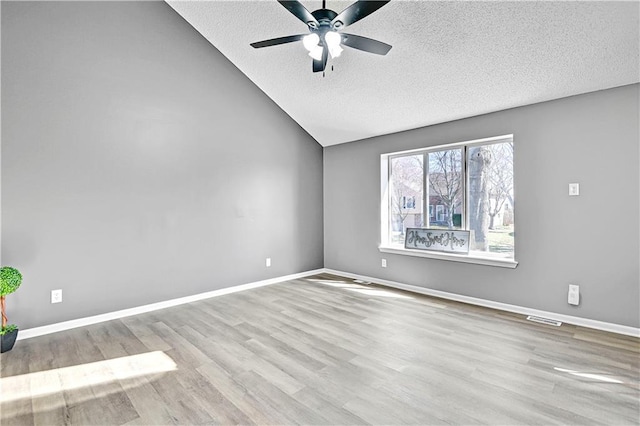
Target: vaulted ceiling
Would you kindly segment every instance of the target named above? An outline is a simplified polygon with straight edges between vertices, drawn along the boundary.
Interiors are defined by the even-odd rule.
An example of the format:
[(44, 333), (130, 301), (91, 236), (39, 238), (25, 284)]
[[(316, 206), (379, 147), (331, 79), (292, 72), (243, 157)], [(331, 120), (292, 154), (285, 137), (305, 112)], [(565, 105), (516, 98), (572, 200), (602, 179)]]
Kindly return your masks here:
[[(382, 41), (394, 47), (385, 57), (347, 48), (339, 58), (330, 59), (326, 74), (312, 72), (312, 62), (301, 42), (259, 49), (252, 48), (249, 43), (282, 36), (308, 33), (307, 27), (275, 0), (249, 1), (173, 1), (169, 4), (324, 147), (593, 91), (640, 82), (639, 51), (639, 2), (545, 1), (526, 2), (482, 1), (392, 1), (366, 18), (348, 27), (348, 32)], [(353, 2), (328, 0), (327, 8), (340, 12)], [(321, 8), (322, 1), (301, 1), (309, 11)]]

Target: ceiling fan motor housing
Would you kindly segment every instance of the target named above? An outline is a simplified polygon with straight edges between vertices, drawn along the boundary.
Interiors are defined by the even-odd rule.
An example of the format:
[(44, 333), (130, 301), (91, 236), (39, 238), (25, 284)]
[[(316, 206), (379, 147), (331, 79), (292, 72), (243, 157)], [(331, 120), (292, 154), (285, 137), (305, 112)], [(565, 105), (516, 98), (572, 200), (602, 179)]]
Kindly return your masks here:
[(319, 9), (312, 12), (311, 13), (318, 23), (311, 21), (306, 23), (312, 32), (318, 32), (322, 35), (327, 32), (332, 30), (336, 30), (340, 29), (343, 25), (342, 21), (337, 21), (332, 23), (333, 19), (338, 15), (335, 11), (328, 9)]

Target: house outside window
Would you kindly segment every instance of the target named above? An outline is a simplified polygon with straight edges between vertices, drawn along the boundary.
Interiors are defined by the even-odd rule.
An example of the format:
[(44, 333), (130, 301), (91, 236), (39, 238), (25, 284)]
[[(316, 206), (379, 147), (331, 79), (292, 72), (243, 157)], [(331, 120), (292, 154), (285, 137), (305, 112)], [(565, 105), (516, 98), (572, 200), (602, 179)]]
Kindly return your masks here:
[(470, 255), (490, 256), (513, 259), (515, 243), (513, 157), (513, 135), (499, 137), (382, 155), (382, 182), (383, 190), (381, 240), (382, 246), (403, 248), (404, 244), (405, 230), (409, 227), (470, 230)]

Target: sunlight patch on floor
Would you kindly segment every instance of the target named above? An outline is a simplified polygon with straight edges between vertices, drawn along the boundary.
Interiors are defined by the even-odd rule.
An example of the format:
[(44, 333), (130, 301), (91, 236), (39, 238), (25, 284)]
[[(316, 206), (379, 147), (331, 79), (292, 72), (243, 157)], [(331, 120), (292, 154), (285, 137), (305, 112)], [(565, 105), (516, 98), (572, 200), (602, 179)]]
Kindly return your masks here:
[(367, 295), (371, 296), (392, 298), (403, 299), (413, 299), (413, 297), (395, 292), (380, 289), (364, 288), (347, 288), (347, 290)]
[(625, 382), (600, 374), (586, 373), (573, 370), (556, 367), (554, 367), (554, 370), (572, 375), (578, 377), (590, 379), (599, 381), (609, 383), (623, 384)]
[(35, 398), (55, 393), (139, 377), (176, 370), (177, 366), (173, 360), (161, 351), (152, 352), (100, 361), (55, 369), (0, 378), (0, 403), (8, 402), (31, 398)]
[(309, 279), (309, 281), (320, 284), (333, 287), (340, 288), (348, 288), (346, 289), (355, 288), (362, 289), (367, 288), (364, 286), (355, 284), (346, 282), (346, 281), (329, 280), (315, 279)]
[(312, 282), (337, 288), (341, 288), (347, 290), (370, 296), (404, 299), (414, 299), (414, 297), (396, 292), (372, 287), (365, 285), (361, 285), (343, 280), (312, 279), (311, 279), (307, 279)]

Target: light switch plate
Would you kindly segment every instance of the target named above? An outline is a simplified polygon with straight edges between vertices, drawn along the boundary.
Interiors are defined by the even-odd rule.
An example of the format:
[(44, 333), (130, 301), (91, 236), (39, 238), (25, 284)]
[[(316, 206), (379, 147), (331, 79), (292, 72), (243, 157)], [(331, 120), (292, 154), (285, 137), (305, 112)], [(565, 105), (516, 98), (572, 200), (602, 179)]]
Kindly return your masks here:
[(568, 303), (572, 305), (579, 305), (579, 286), (577, 285), (569, 285), (568, 298)]

